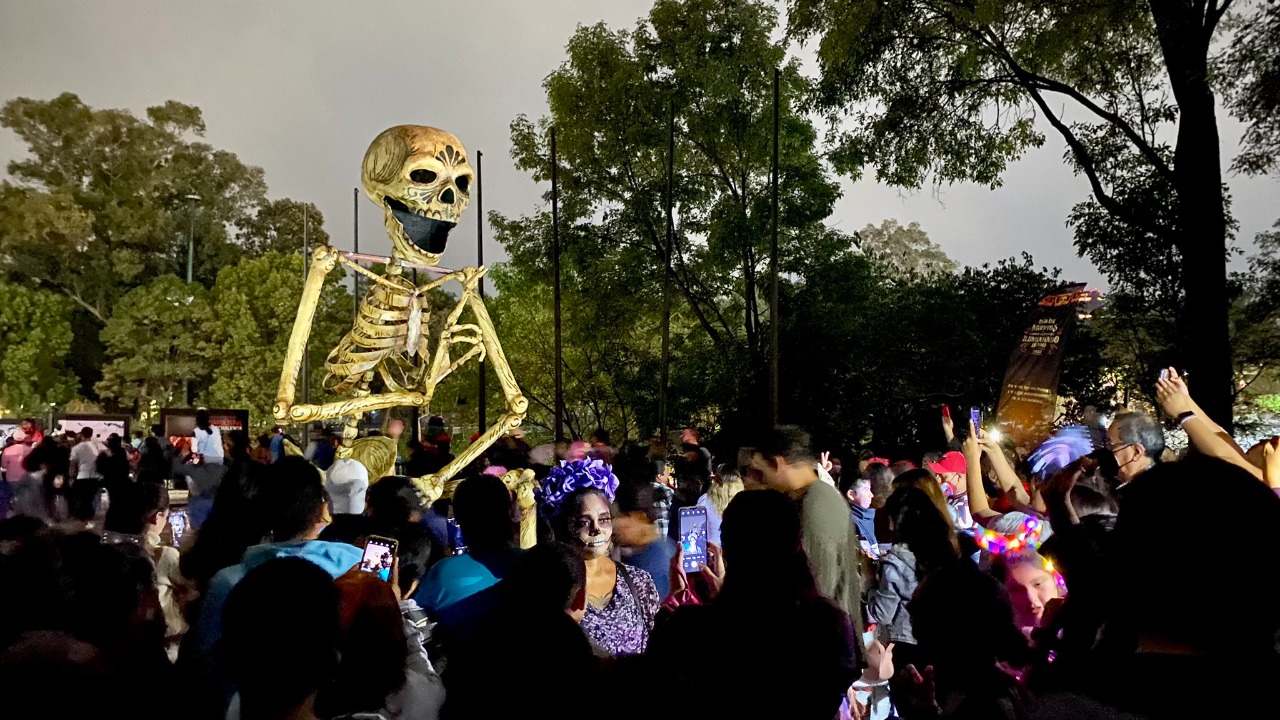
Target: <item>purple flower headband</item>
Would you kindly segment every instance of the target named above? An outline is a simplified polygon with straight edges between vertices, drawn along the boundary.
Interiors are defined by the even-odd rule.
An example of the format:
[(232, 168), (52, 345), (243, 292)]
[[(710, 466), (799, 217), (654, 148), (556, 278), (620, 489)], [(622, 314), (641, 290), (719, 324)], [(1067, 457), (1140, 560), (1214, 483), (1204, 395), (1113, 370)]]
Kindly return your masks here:
[(575, 492), (584, 489), (595, 489), (601, 491), (611, 504), (614, 500), (619, 482), (609, 466), (599, 460), (575, 460), (562, 462), (551, 470), (537, 491), (537, 498), (549, 516), (557, 514), (565, 499)]

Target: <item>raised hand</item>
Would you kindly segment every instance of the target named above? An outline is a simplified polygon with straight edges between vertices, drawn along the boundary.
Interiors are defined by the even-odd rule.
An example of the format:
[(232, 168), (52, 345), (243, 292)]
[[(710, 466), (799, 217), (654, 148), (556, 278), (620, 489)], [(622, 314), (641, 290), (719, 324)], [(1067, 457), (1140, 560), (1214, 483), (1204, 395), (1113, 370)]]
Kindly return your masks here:
[(683, 547), (677, 542), (677, 551), (670, 561), (669, 570), (669, 596), (679, 595), (689, 588), (688, 580), (685, 572), (683, 568)]
[(714, 543), (708, 542), (708, 556), (709, 564), (702, 565), (700, 569), (702, 576), (706, 580), (711, 598), (717, 597), (724, 584), (725, 572), (725, 566), (722, 549)]
[(974, 427), (972, 419), (967, 420), (970, 431), (968, 437), (962, 442), (962, 451), (965, 457), (968, 462), (978, 462), (982, 449), (981, 445), (983, 438), (980, 438), (978, 430)]
[(1156, 387), (1156, 399), (1163, 411), (1170, 417), (1176, 417), (1187, 412), (1194, 412), (1195, 406), (1183, 382), (1162, 378), (1157, 380)]
[(1263, 476), (1268, 485), (1273, 488), (1280, 488), (1280, 437), (1274, 437), (1264, 442), (1262, 451), (1263, 457)]
[(860, 680), (869, 684), (873, 684), (891, 679), (894, 674), (893, 653), (894, 643), (890, 643), (886, 646), (878, 640), (874, 640), (866, 649), (866, 657), (867, 667)]
[(954, 422), (950, 414), (949, 407), (943, 404), (942, 409), (942, 418), (941, 422), (945, 435), (949, 443), (954, 437)]

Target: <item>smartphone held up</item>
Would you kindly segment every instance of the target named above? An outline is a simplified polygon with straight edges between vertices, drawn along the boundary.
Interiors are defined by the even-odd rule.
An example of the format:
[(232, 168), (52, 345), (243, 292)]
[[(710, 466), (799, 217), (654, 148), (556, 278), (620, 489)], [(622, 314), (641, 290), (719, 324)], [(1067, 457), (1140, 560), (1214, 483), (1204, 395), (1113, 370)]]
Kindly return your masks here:
[(384, 581), (390, 581), (398, 545), (398, 541), (392, 538), (376, 536), (371, 536), (367, 539), (364, 549), (364, 553), (360, 565), (360, 571), (375, 573)]
[(447, 521), (449, 544), (453, 555), (458, 555), (467, 553), (467, 546), (461, 529), (455, 518), (449, 518)]
[(706, 508), (696, 506), (680, 508), (678, 515), (678, 526), (679, 540), (683, 554), (682, 569), (687, 573), (698, 572), (703, 564), (708, 564), (708, 529)]

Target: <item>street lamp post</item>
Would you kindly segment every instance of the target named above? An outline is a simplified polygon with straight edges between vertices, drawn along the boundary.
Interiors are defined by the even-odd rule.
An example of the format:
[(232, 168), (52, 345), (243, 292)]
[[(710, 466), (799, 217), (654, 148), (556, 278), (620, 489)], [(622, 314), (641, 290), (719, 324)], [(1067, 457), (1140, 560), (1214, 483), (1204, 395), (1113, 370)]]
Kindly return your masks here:
[[(200, 203), (202, 199), (201, 196), (194, 194), (189, 194), (182, 198), (192, 204), (189, 210), (189, 225), (188, 248), (186, 274), (186, 282), (189, 284), (193, 282), (194, 238), (194, 228), (195, 212), (194, 205)], [(191, 401), (189, 379), (184, 379), (184, 403), (190, 407)]]

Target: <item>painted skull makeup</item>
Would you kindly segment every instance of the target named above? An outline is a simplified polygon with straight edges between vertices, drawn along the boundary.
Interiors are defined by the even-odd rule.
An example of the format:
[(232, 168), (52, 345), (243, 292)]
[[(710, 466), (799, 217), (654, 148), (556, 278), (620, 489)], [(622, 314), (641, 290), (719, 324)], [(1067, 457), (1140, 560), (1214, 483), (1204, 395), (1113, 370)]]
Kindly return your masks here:
[(569, 519), (570, 528), (588, 556), (600, 557), (608, 553), (613, 533), (611, 507), (599, 494), (590, 493), (583, 496), (577, 513)]

